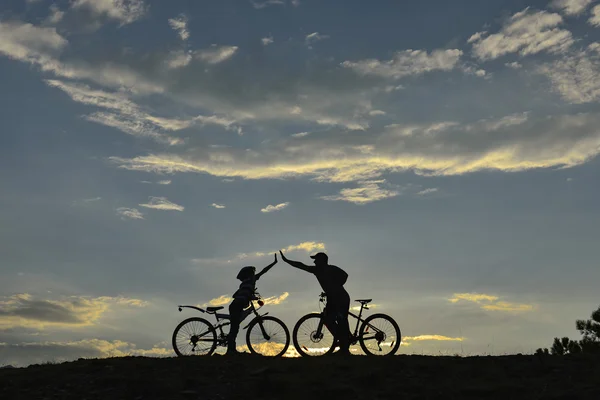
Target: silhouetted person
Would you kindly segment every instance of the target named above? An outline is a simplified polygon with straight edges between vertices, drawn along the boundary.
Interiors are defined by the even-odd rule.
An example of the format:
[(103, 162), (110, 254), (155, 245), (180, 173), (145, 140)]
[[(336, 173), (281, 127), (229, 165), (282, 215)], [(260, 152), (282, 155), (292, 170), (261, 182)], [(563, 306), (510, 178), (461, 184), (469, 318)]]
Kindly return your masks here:
[(250, 301), (258, 299), (255, 294), (256, 290), (256, 281), (277, 263), (277, 257), (274, 253), (274, 262), (265, 267), (261, 272), (255, 274), (256, 267), (252, 266), (246, 266), (241, 269), (237, 276), (241, 283), (238, 290), (234, 293), (232, 302), (229, 306), (230, 322), (230, 332), (228, 336), (228, 346), (226, 354), (229, 355), (239, 353), (236, 348), (236, 338), (239, 331), (239, 326), (242, 319), (244, 309), (250, 306)]
[(336, 266), (328, 264), (328, 257), (325, 253), (320, 252), (311, 257), (314, 261), (314, 266), (305, 265), (301, 262), (287, 259), (280, 250), (282, 260), (295, 267), (315, 275), (327, 297), (327, 303), (324, 311), (325, 317), (325, 323), (327, 327), (334, 336), (340, 347), (339, 354), (350, 354), (349, 349), (350, 330), (348, 320), (348, 314), (350, 306), (350, 298), (348, 293), (343, 286), (346, 283), (348, 275), (344, 270)]

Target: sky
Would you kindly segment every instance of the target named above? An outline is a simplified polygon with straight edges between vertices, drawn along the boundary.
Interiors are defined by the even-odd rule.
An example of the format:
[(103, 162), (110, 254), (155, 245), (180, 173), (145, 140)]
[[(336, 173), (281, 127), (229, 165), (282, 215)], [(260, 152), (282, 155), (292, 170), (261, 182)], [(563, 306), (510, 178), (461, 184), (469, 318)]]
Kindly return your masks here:
[[(322, 250), (349, 275), (346, 287), (352, 299), (373, 298), (371, 313), (386, 313), (398, 321), (404, 339), (398, 354), (464, 355), (529, 353), (550, 344), (554, 336), (578, 337), (574, 322), (598, 307), (598, 254), (600, 143), (600, 2), (592, 0), (523, 1), (519, 0), (322, 1), (312, 0), (199, 1), (103, 0), (4, 0), (0, 8), (0, 363), (21, 366), (42, 362), (125, 355), (175, 356), (169, 341), (176, 324), (198, 312), (177, 312), (177, 304), (227, 305), (239, 282), (234, 278), (243, 265), (267, 266), (279, 248), (291, 259), (311, 263), (310, 255)], [(281, 262), (259, 280), (258, 291), (270, 300), (263, 310), (284, 320), (290, 329), (302, 315), (318, 309), (319, 285), (314, 277)]]

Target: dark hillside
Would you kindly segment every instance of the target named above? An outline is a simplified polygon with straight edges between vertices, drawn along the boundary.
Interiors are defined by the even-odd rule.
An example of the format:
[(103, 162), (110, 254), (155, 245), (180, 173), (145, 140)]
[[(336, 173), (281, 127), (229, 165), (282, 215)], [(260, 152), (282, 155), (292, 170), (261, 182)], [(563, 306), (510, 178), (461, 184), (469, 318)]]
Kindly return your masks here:
[(349, 359), (301, 358), (264, 359), (246, 355), (233, 359), (221, 356), (202, 358), (155, 358), (133, 357), (87, 360), (57, 364), (35, 365), (24, 368), (0, 370), (0, 398), (9, 400), (42, 399), (130, 399), (335, 399), (424, 399), (429, 398), (454, 399), (600, 399), (600, 359), (587, 356), (516, 356), (450, 357), (398, 356), (386, 359), (356, 356)]

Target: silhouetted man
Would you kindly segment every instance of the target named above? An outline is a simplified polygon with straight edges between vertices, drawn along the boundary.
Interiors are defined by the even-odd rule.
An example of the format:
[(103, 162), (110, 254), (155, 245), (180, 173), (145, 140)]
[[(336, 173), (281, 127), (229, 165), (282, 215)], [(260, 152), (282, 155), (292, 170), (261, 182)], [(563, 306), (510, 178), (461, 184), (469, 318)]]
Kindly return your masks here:
[(349, 295), (343, 286), (347, 280), (348, 274), (340, 268), (336, 266), (328, 264), (328, 256), (322, 252), (318, 253), (311, 257), (314, 261), (314, 266), (305, 265), (301, 262), (287, 259), (280, 250), (281, 257), (287, 263), (295, 267), (315, 275), (327, 297), (327, 302), (325, 310), (325, 323), (327, 327), (339, 343), (340, 349), (339, 354), (350, 354), (349, 349), (349, 344), (350, 332), (348, 320), (348, 315), (350, 304), (350, 299)]

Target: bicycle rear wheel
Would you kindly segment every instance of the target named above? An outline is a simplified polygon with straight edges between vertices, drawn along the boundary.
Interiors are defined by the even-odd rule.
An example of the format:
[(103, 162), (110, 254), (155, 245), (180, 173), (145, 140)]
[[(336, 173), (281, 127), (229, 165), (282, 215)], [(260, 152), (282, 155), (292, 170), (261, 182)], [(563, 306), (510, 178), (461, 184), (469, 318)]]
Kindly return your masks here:
[(304, 316), (295, 324), (292, 335), (295, 348), (300, 355), (305, 357), (325, 355), (333, 351), (334, 337), (324, 324), (322, 314), (318, 313), (312, 313)]
[(175, 329), (172, 336), (172, 344), (175, 352), (178, 356), (201, 355), (209, 355), (213, 353), (217, 345), (217, 339), (215, 330), (211, 323), (203, 318), (193, 317), (182, 321)]
[(374, 314), (365, 319), (361, 327), (359, 333), (359, 341), (362, 349), (367, 355), (386, 356), (394, 355), (400, 346), (401, 340), (401, 334), (399, 326), (394, 319), (387, 315), (383, 314)]
[(285, 324), (276, 317), (268, 316), (256, 318), (249, 324), (247, 329), (246, 338), (247, 345), (249, 350), (253, 354), (271, 357), (278, 357), (284, 355), (288, 348), (290, 341), (290, 336), (289, 331)]

